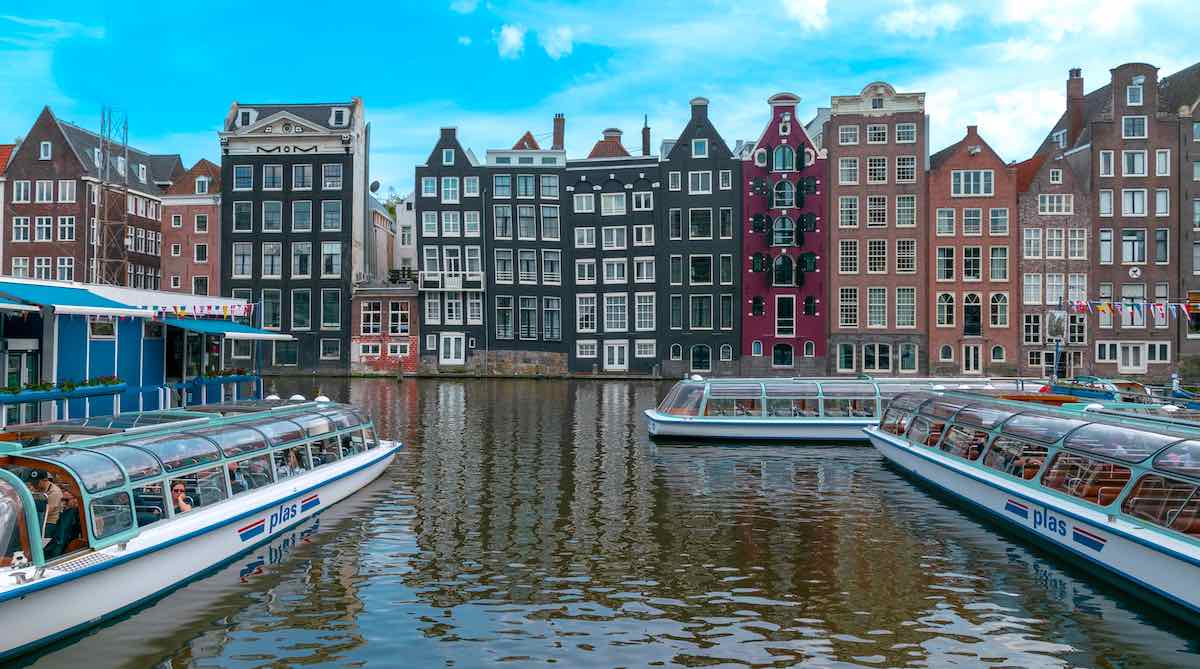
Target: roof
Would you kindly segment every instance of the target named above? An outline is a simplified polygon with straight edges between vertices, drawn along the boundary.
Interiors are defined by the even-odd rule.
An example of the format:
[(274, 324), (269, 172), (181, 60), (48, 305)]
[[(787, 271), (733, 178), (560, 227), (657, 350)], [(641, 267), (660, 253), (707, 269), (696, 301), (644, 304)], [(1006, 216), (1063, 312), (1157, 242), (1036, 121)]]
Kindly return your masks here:
[(954, 152), (965, 140), (965, 138), (950, 145), (931, 155), (929, 159), (930, 170), (940, 167), (940, 164), (950, 157)]
[(629, 152), (624, 148), (621, 142), (621, 131), (611, 128), (604, 131), (602, 139), (595, 144), (588, 156), (588, 159), (597, 158), (605, 158), (628, 157), (630, 156)]
[(2, 280), (0, 284), (0, 295), (13, 301), (26, 304), (53, 308), (56, 313), (67, 314), (138, 316), (152, 316), (153, 312), (132, 307), (92, 292), (81, 285), (57, 284), (46, 282), (34, 282), (10, 280)]
[(214, 195), (219, 194), (221, 189), (220, 180), (220, 167), (206, 159), (200, 159), (197, 163), (172, 182), (171, 186), (165, 190), (167, 195), (196, 195), (195, 182), (197, 177), (206, 176), (210, 179), (208, 194)]
[(530, 131), (526, 131), (517, 142), (513, 145), (512, 150), (540, 150), (540, 147), (536, 140), (533, 136)]
[[(344, 108), (349, 110), (346, 127), (353, 127), (357, 103), (354, 99), (346, 102), (286, 104), (275, 103), (258, 105), (246, 103), (234, 103), (238, 109), (251, 109), (258, 112), (258, 119), (264, 119), (280, 112), (287, 112), (321, 127), (332, 130), (329, 124), (333, 108)], [(236, 115), (230, 115), (230, 120), (225, 130), (231, 132), (238, 129), (236, 125)]]
[(214, 335), (221, 335), (228, 339), (235, 340), (273, 340), (290, 341), (296, 339), (291, 335), (259, 329), (232, 320), (216, 319), (176, 318), (167, 317), (162, 320), (168, 325), (199, 333)]
[(374, 195), (369, 195), (369, 204), (372, 211), (379, 213), (390, 221), (394, 221), (394, 218), (392, 214), (383, 203), (378, 200)]
[[(115, 180), (120, 177), (117, 171), (117, 157), (128, 154), (126, 175), (129, 186), (141, 189), (148, 193), (162, 192), (162, 187), (155, 185), (161, 182), (171, 182), (184, 171), (180, 154), (170, 154), (160, 155), (147, 153), (130, 146), (114, 145), (109, 152), (110, 178)], [(86, 175), (99, 178), (101, 174), (100, 166), (95, 162), (95, 151), (100, 148), (101, 138), (96, 134), (72, 124), (55, 118), (64, 136), (79, 157), (82, 168)], [(138, 170), (136, 166), (142, 164), (146, 165), (146, 182), (141, 182), (138, 177)]]
[(1015, 165), (1017, 177), (1017, 192), (1027, 192), (1040, 169), (1048, 156), (1046, 153), (1039, 153), (1028, 159)]
[(12, 154), (16, 146), (15, 144), (0, 144), (0, 174), (3, 173)]

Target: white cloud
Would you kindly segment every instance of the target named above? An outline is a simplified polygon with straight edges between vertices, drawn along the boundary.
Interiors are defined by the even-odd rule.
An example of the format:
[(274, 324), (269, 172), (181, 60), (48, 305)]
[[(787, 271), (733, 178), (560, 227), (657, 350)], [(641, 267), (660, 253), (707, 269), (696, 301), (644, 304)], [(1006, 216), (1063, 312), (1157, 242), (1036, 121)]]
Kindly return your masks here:
[(940, 31), (952, 31), (957, 27), (965, 13), (959, 6), (946, 3), (918, 7), (913, 0), (907, 0), (901, 8), (896, 9), (881, 16), (877, 23), (879, 28), (889, 33), (896, 33), (925, 38), (933, 37)]
[(524, 43), (526, 30), (523, 26), (510, 24), (505, 24), (499, 30), (496, 36), (498, 48), (498, 52), (501, 58), (510, 59), (515, 59), (520, 57), (524, 50)]
[(574, 32), (570, 26), (558, 26), (546, 31), (538, 31), (539, 42), (549, 57), (556, 60), (571, 54), (573, 47)]
[(998, 43), (991, 45), (999, 54), (1000, 60), (1006, 62), (1018, 62), (1022, 61), (1037, 62), (1049, 61), (1053, 51), (1048, 45), (1031, 39), (1010, 39), (1002, 43)]
[(780, 0), (784, 12), (787, 17), (797, 22), (806, 30), (814, 32), (822, 31), (829, 27), (829, 22), (827, 0)]
[(462, 35), (457, 38), (457, 43), (463, 46), (469, 46), (472, 42), (472, 38), (466, 35)]
[(1057, 42), (1067, 34), (1083, 32), (1090, 34), (1109, 36), (1136, 26), (1142, 0), (1005, 0), (999, 6), (996, 18), (999, 23), (1031, 24), (1039, 28), (1038, 33), (1042, 38)]
[(450, 3), (450, 9), (456, 13), (465, 14), (469, 14), (473, 12), (477, 9), (479, 3), (478, 0), (455, 0)]

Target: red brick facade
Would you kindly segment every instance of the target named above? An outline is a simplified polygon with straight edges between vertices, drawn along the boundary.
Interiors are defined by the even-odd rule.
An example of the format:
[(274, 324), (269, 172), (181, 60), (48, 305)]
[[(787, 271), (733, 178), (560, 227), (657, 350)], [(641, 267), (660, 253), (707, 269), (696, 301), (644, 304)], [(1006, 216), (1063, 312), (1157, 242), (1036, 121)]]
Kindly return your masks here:
[(163, 244), (162, 253), (163, 289), (190, 294), (220, 295), (220, 271), (219, 262), (220, 236), (220, 167), (203, 158), (171, 185), (163, 199)]
[(352, 301), (350, 362), (352, 372), (358, 374), (385, 375), (415, 374), (419, 369), (419, 324), (418, 303), (415, 288), (406, 286), (356, 288)]

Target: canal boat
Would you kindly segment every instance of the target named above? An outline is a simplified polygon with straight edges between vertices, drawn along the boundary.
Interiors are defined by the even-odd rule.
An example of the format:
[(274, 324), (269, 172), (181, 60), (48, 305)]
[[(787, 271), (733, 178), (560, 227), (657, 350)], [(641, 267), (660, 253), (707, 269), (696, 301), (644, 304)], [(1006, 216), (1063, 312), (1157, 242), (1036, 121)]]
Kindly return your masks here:
[(1095, 414), (1006, 401), (974, 394), (914, 392), (893, 399), (878, 426), (864, 429), (880, 454), (910, 475), (1046, 545), (1102, 570), (1105, 575), (1177, 613), (1182, 606), (1192, 616), (1200, 612), (1200, 427), (1130, 417)]
[(1043, 390), (1048, 393), (1098, 400), (1149, 403), (1157, 402), (1150, 389), (1140, 382), (1124, 379), (1112, 379), (1094, 376), (1084, 375), (1069, 379), (1059, 379), (1051, 381)]
[(883, 379), (873, 380), (786, 378), (752, 379), (748, 378), (708, 379), (695, 376), (676, 383), (657, 408), (644, 410), (649, 435), (653, 438), (865, 442), (864, 427), (876, 424), (892, 397), (917, 389), (942, 390), (949, 387), (990, 391), (1000, 388), (1016, 389), (1018, 382), (987, 379)]
[(37, 426), (35, 446), (18, 441), (0, 443), (0, 630), (0, 661), (71, 634), (145, 603), (233, 559), (321, 512), (376, 479), (394, 458), (401, 444), (377, 438), (373, 422), (354, 408), (325, 401), (256, 401), (204, 407), (205, 411), (172, 411), (174, 420), (128, 418), (108, 425), (81, 425), (75, 421)]

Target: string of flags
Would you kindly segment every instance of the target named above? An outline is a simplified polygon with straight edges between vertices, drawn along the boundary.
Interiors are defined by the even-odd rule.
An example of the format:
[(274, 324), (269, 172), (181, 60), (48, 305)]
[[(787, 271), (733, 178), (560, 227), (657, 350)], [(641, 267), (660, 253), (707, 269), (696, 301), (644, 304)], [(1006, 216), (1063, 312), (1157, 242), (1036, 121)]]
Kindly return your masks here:
[(255, 304), (250, 303), (230, 305), (200, 305), (196, 304), (186, 305), (146, 305), (140, 308), (155, 311), (160, 318), (164, 316), (187, 317), (221, 316), (226, 318), (233, 317), (249, 317), (253, 315)]
[(1136, 315), (1152, 315), (1159, 320), (1169, 318), (1187, 318), (1192, 314), (1200, 315), (1200, 303), (1175, 302), (1090, 300), (1063, 300), (1059, 305), (1074, 313), (1122, 314), (1127, 310)]

